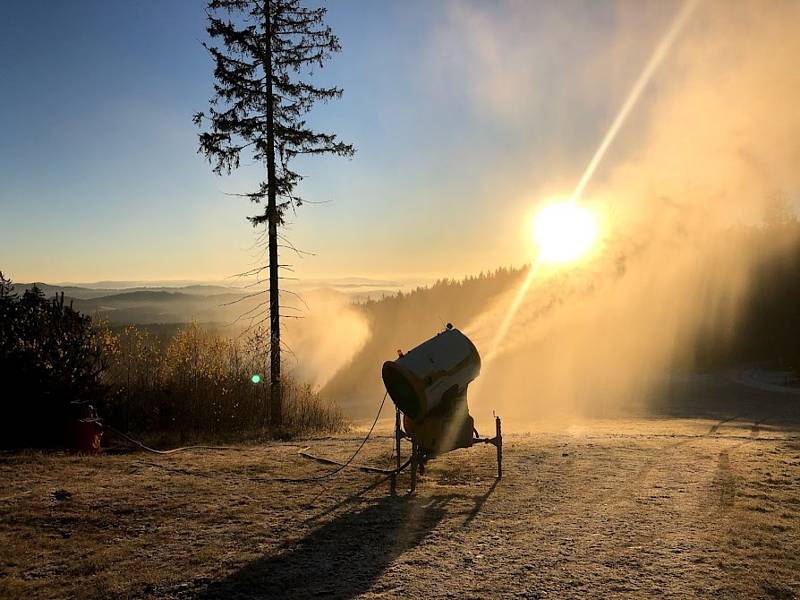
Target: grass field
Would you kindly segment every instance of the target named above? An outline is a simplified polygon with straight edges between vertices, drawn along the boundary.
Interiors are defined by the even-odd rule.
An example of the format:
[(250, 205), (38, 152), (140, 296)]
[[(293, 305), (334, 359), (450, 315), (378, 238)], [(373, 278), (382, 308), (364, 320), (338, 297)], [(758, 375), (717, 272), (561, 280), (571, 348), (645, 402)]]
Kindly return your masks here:
[[(430, 463), (415, 496), (406, 496), (407, 476), (401, 478), (397, 497), (381, 477), (348, 470), (336, 478), (313, 484), (270, 482), (275, 475), (298, 477), (325, 472), (329, 467), (298, 457), (298, 444), (279, 444), (226, 451), (196, 451), (167, 456), (124, 454), (93, 458), (41, 453), (5, 454), (0, 459), (3, 487), (0, 506), (0, 597), (308, 598), (313, 597), (362, 598), (436, 597), (467, 598), (658, 597), (793, 598), (800, 594), (800, 432), (749, 420), (644, 419), (587, 422), (570, 426), (545, 424), (506, 436), (505, 478), (496, 482), (493, 447), (459, 450)], [(342, 459), (359, 443), (357, 434), (307, 442), (314, 454)], [(367, 444), (360, 462), (389, 465), (392, 443), (386, 429)]]

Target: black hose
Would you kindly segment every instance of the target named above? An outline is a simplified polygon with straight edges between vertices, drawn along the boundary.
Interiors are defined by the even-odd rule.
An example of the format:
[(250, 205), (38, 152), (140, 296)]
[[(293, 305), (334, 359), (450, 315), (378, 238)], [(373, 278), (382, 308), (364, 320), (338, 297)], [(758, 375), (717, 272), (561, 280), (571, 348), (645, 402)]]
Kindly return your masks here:
[[(324, 474), (305, 478), (250, 478), (254, 481), (268, 481), (298, 483), (317, 481), (322, 480), (337, 474), (350, 465), (363, 448), (371, 436), (382, 412), (388, 392), (385, 392), (376, 415), (366, 435), (352, 455), (343, 464), (329, 459), (323, 459), (305, 454), (306, 457), (339, 465), (336, 469)], [(216, 450), (233, 450), (239, 448), (228, 446), (214, 446), (196, 445), (163, 450), (154, 449), (110, 426), (106, 426), (107, 430), (131, 443), (145, 451), (161, 455), (166, 455), (182, 451), (199, 449)], [(390, 475), (398, 473), (407, 467), (410, 463), (410, 458), (407, 462), (396, 469), (383, 469), (365, 466), (355, 466), (360, 470)]]
[(156, 454), (163, 455), (189, 450), (203, 449), (212, 450), (228, 450), (239, 449), (231, 446), (217, 446), (195, 445), (175, 448), (167, 450), (160, 450), (149, 447), (141, 442), (114, 428), (107, 425), (105, 425), (105, 429), (118, 436), (124, 439), (143, 450)]
[(363, 440), (355, 451), (346, 462), (339, 464), (338, 468), (321, 475), (304, 478), (268, 478), (267, 480), (272, 481), (298, 483), (317, 481), (330, 477), (340, 472), (345, 468), (349, 466), (359, 453), (370, 437), (378, 421), (383, 409), (388, 394), (388, 390), (384, 395), (376, 415), (371, 426)]

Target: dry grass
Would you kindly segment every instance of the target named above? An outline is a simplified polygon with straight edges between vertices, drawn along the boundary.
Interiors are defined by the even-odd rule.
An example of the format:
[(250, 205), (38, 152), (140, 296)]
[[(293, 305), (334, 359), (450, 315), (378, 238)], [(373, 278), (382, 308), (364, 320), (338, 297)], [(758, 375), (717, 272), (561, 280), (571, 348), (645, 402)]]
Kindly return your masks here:
[[(224, 452), (192, 452), (167, 457), (136, 454), (90, 458), (38, 453), (1, 456), (0, 475), (4, 483), (0, 504), (0, 597), (308, 598), (483, 597), (662, 597), (791, 598), (800, 593), (800, 450), (795, 432), (738, 422), (653, 420), (600, 422), (567, 429), (542, 427), (533, 433), (509, 435), (506, 441), (506, 477), (495, 486), (493, 448), (481, 447), (454, 452), (431, 463), (415, 497), (392, 497), (380, 478), (349, 471), (323, 485), (269, 482), (269, 476), (317, 474), (328, 468), (297, 457), (298, 445), (274, 444)], [(356, 435), (309, 442), (315, 454), (344, 459), (359, 441)], [(379, 437), (369, 442), (360, 461), (386, 465), (391, 438)]]

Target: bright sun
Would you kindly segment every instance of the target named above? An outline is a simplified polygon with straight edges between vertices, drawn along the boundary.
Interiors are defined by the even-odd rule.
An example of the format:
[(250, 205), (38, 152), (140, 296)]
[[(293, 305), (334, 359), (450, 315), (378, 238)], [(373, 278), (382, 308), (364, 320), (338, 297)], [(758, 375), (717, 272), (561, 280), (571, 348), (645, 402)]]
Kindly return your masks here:
[(577, 260), (587, 254), (594, 244), (598, 236), (598, 223), (595, 214), (590, 210), (571, 201), (547, 203), (534, 217), (532, 231), (534, 240), (539, 250), (541, 260), (553, 263), (563, 263)]

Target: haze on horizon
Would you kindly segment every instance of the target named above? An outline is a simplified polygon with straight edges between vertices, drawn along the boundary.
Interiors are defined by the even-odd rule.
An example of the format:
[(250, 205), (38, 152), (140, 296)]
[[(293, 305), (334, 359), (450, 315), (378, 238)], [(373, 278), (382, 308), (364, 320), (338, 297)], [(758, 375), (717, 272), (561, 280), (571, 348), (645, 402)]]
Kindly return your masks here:
[[(288, 233), (295, 245), (316, 255), (292, 260), (301, 278), (458, 276), (532, 260), (528, 229), (530, 214), (549, 197), (570, 192), (680, 2), (539, 3), (418, 2), (368, 3), (346, 0), (328, 5), (330, 23), (341, 39), (343, 50), (319, 76), (345, 88), (342, 101), (318, 109), (311, 118), (323, 128), (332, 127), (359, 149), (352, 161), (310, 161), (302, 166), (304, 195), (312, 202), (300, 208)], [(200, 42), (205, 36), (202, 5), (195, 2), (93, 2), (47, 5), (11, 1), (0, 26), (0, 77), (7, 91), (0, 98), (0, 122), (6, 142), (0, 145), (0, 207), (4, 221), (0, 249), (3, 267), (15, 281), (220, 280), (264, 261), (253, 230), (244, 219), (254, 207), (225, 193), (246, 190), (261, 175), (256, 164), (227, 178), (214, 177), (196, 151), (196, 132), (189, 117), (203, 105), (211, 90), (211, 64)], [(653, 97), (665, 83), (657, 73), (594, 177), (598, 184), (639, 148), (636, 130), (649, 119)]]

